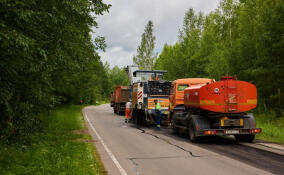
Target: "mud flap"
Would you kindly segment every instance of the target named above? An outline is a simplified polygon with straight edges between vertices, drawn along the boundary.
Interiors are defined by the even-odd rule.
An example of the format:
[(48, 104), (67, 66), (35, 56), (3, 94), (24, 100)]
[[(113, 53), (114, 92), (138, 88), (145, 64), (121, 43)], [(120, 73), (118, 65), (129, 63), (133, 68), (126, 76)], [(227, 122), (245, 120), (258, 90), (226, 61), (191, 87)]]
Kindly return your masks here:
[(256, 128), (256, 124), (255, 119), (252, 113), (248, 114), (247, 114), (243, 116), (244, 122), (244, 127), (242, 128), (246, 129), (249, 129)]
[(201, 136), (205, 135), (203, 133), (203, 131), (207, 129), (211, 129), (210, 126), (210, 119), (209, 121), (208, 117), (206, 117), (198, 115), (190, 115), (189, 117), (190, 119), (189, 124), (191, 120), (192, 121), (193, 121), (195, 128), (196, 136)]

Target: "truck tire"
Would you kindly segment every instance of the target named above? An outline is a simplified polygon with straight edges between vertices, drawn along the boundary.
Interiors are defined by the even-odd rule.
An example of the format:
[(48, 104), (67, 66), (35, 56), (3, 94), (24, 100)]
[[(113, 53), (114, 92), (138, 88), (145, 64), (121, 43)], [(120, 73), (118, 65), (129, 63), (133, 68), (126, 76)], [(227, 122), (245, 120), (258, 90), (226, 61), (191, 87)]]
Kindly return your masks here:
[(255, 135), (251, 134), (247, 134), (243, 135), (235, 135), (235, 140), (238, 142), (252, 142), (254, 139)]
[(116, 104), (114, 108), (114, 113), (117, 114), (118, 114), (118, 108)]
[(171, 127), (173, 131), (173, 133), (178, 134), (179, 134), (179, 128), (174, 125), (176, 125), (175, 122), (173, 114), (171, 117)]
[(198, 137), (196, 136), (195, 125), (193, 120), (191, 120), (189, 124), (189, 129), (188, 127), (189, 134), (189, 138), (191, 142), (197, 142), (198, 141)]
[(137, 117), (137, 125), (142, 126), (144, 125), (146, 121), (146, 117), (142, 110), (140, 110), (136, 113), (138, 114)]
[(137, 124), (137, 109), (133, 109), (132, 112), (131, 117), (132, 115), (131, 119), (132, 117), (132, 122), (133, 124)]

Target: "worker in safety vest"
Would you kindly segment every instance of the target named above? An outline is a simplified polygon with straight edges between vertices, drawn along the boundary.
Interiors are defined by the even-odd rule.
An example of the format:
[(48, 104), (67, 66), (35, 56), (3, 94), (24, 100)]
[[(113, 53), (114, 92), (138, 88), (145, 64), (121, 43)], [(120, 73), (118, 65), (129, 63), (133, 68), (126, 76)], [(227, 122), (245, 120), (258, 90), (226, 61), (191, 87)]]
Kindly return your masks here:
[(132, 102), (131, 104), (131, 102), (127, 102), (126, 104), (125, 115), (125, 123), (128, 123), (130, 119), (131, 107)]
[(159, 101), (158, 100), (154, 100), (155, 104), (155, 111), (157, 116), (156, 121), (157, 130), (160, 130), (161, 118), (161, 106)]

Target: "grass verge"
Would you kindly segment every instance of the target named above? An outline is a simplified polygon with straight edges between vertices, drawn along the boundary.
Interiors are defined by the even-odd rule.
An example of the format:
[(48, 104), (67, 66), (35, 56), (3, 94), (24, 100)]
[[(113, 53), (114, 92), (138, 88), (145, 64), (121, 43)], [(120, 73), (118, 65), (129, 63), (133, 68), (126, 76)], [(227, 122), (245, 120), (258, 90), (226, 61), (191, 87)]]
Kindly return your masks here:
[(256, 123), (257, 127), (263, 128), (262, 129), (262, 133), (256, 135), (256, 139), (265, 140), (263, 141), (273, 142), (277, 143), (284, 144), (284, 116), (278, 117), (272, 112), (271, 113), (267, 113), (255, 114)]
[(44, 127), (43, 131), (39, 133), (35, 133), (28, 138), (28, 142), (22, 140), (8, 145), (0, 145), (0, 174), (40, 174), (48, 174), (69, 175), (74, 174), (78, 175), (99, 174), (106, 174), (106, 172), (95, 148), (85, 126), (81, 112), (82, 106), (77, 106), (73, 105), (59, 108), (49, 115), (44, 117)]

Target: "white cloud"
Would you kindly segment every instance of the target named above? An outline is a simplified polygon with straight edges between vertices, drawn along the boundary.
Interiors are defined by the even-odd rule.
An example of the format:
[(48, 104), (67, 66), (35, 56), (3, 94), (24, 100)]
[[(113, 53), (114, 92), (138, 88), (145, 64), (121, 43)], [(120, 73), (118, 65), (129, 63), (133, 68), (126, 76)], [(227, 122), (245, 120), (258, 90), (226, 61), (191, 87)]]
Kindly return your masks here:
[(106, 50), (106, 52), (99, 52), (99, 54), (101, 57), (103, 62), (107, 62), (106, 61), (112, 66), (110, 67), (116, 66), (123, 67), (127, 65), (131, 65), (133, 64), (132, 59), (128, 59), (128, 58), (132, 58), (135, 53), (135, 52), (126, 51), (121, 47), (111, 47), (111, 48)]
[(98, 17), (99, 29), (95, 29), (95, 36), (100, 35), (105, 36), (108, 48), (105, 53), (100, 52), (103, 61), (108, 61), (112, 67), (116, 65), (121, 66), (132, 64), (132, 56), (136, 53), (136, 49), (140, 42), (141, 36), (148, 20), (152, 20), (154, 24), (154, 34), (156, 37), (156, 52), (160, 52), (165, 43), (173, 44), (177, 41), (178, 33), (178, 29), (181, 28), (184, 14), (191, 6), (196, 12), (201, 11), (208, 14), (208, 13), (216, 8), (220, 0), (105, 0), (104, 2), (112, 5), (110, 12)]

